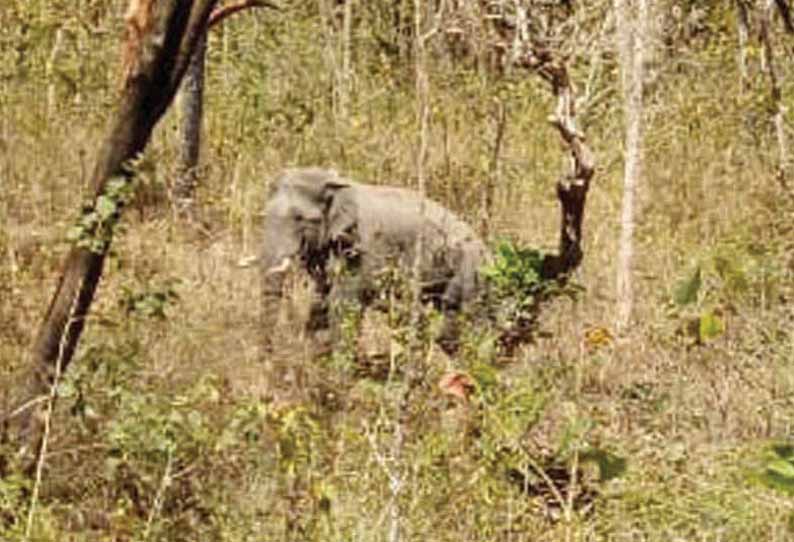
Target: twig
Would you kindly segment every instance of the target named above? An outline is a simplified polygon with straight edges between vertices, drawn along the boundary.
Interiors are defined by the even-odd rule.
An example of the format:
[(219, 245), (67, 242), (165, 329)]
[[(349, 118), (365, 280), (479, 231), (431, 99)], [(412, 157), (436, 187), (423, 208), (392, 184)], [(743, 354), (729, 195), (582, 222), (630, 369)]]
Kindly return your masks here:
[(228, 17), (240, 11), (250, 8), (267, 8), (280, 11), (280, 7), (265, 0), (239, 0), (239, 1), (217, 8), (211, 13), (207, 23), (207, 28), (211, 28), (221, 22)]
[[(398, 499), (402, 490), (403, 482), (401, 477), (397, 469), (393, 469), (389, 464), (387, 459), (380, 451), (374, 437), (372, 432), (366, 430), (366, 433), (376, 461), (383, 470), (389, 481), (390, 499), (388, 508), (390, 521), (388, 542), (399, 542), (400, 538), (400, 527), (399, 504)], [(399, 460), (402, 451), (403, 439), (402, 423), (399, 421), (395, 429), (395, 450), (396, 460)], [(393, 456), (391, 461), (396, 461)]]
[(4, 423), (24, 413), (28, 410), (47, 400), (49, 395), (41, 395), (26, 401), (16, 408), (0, 417), (0, 424)]
[[(64, 360), (66, 350), (68, 343), (68, 333), (64, 333), (60, 338), (58, 352), (55, 362), (55, 371), (50, 385), (49, 394), (43, 398), (47, 401), (46, 410), (44, 414), (44, 427), (40, 442), (36, 461), (34, 485), (32, 490), (25, 532), (25, 541), (30, 540), (41, 484), (44, 466), (51, 429), (51, 422)], [(76, 321), (75, 314), (78, 304), (78, 296), (74, 297), (69, 313), (69, 318), (65, 327), (66, 330)], [(40, 396), (27, 402), (23, 407), (42, 402)], [(23, 410), (20, 406), (17, 411)]]
[(169, 446), (167, 458), (167, 461), (160, 484), (148, 517), (143, 537), (144, 542), (148, 540), (151, 532), (151, 529), (155, 519), (159, 514), (162, 507), (167, 489), (171, 482), (171, 472), (173, 461), (172, 451)]

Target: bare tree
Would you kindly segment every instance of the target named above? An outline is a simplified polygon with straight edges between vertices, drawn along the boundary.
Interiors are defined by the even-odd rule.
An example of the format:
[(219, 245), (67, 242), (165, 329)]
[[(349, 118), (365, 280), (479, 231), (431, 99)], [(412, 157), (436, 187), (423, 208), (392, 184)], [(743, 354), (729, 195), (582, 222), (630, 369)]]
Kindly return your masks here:
[(86, 321), (112, 240), (115, 227), (132, 190), (131, 182), (134, 172), (130, 164), (145, 148), (155, 125), (171, 103), (198, 42), (206, 30), (208, 20), (217, 0), (196, 0), (190, 3), (171, 0), (131, 0), (125, 17), (126, 33), (122, 55), (121, 95), (115, 112), (112, 116), (91, 177), (94, 190), (94, 200), (83, 210), (75, 230), (74, 243), (62, 267), (61, 278), (33, 345), (25, 403), (5, 417), (23, 453), (39, 446), (39, 458), (43, 458), (46, 446), (42, 435), (54, 397), (55, 384), (59, 375), (68, 368)]

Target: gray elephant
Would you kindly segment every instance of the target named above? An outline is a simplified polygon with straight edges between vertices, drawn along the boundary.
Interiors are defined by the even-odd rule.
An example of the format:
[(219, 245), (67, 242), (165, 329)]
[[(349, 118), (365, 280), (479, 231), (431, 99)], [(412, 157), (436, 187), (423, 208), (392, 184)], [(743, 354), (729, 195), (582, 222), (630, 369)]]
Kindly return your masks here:
[[(376, 297), (376, 278), (382, 270), (397, 267), (411, 274), (417, 262), (422, 298), (446, 313), (458, 311), (475, 298), (482, 287), (479, 269), (490, 257), (489, 251), (470, 226), (442, 206), (409, 189), (361, 184), (339, 176), (335, 171), (317, 168), (301, 168), (282, 171), (275, 180), (265, 209), (264, 236), (260, 261), (263, 269), (265, 301), (282, 298), (285, 272), (295, 264), (306, 270), (315, 282), (316, 301), (311, 309), (307, 326), (312, 332), (329, 326), (329, 300), (355, 300), (364, 308)], [(275, 305), (265, 305), (265, 318), (273, 318)], [(416, 259), (416, 246), (421, 247), (421, 258)], [(341, 274), (333, 272), (341, 264), (345, 271)]]

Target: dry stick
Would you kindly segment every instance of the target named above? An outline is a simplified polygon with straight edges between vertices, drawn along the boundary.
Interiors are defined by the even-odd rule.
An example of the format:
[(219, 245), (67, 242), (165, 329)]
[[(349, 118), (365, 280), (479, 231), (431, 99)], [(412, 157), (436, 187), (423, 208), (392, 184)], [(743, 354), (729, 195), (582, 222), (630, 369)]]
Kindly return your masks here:
[(156, 518), (160, 513), (165, 498), (165, 494), (172, 480), (171, 471), (173, 463), (173, 452), (169, 447), (167, 454), (167, 461), (159, 487), (154, 499), (147, 521), (144, 532), (143, 539), (145, 541), (149, 540), (150, 535), (153, 524)]
[[(36, 462), (34, 482), (28, 513), (25, 534), (25, 540), (29, 540), (32, 530), (36, 507), (39, 495), (45, 459), (47, 454), (53, 411), (57, 396), (57, 390), (62, 372), (63, 361), (67, 345), (67, 336), (65, 333), (61, 338), (55, 365), (55, 370), (47, 399), (47, 406), (44, 415), (44, 427), (39, 446)], [(70, 322), (77, 318), (77, 298), (75, 298), (69, 313)]]
[[(433, 27), (424, 34), (422, 11), (424, 4), (418, 1), (414, 5), (416, 91), (418, 104), (419, 142), (416, 167), (418, 190), (422, 198), (420, 213), (424, 215), (426, 187), (424, 167), (427, 156), (429, 137), (429, 86), (426, 62), (426, 43), (439, 29), (446, 2), (442, 0), (436, 13)], [(401, 538), (401, 518), (399, 504), (399, 497), (404, 485), (401, 471), (401, 467), (405, 436), (405, 426), (412, 391), (420, 380), (415, 362), (410, 362), (405, 376), (406, 384), (397, 406), (397, 416), (392, 447), (392, 459), (397, 466), (389, 472), (391, 498), (389, 504), (389, 523), (388, 542), (399, 542)], [(421, 231), (416, 240), (411, 284), (412, 290), (412, 308), (411, 327), (412, 333), (409, 338), (408, 353), (412, 352), (421, 317), (420, 292), (420, 272), (424, 240)], [(392, 368), (395, 361), (392, 355)], [(428, 365), (425, 359), (422, 366)]]

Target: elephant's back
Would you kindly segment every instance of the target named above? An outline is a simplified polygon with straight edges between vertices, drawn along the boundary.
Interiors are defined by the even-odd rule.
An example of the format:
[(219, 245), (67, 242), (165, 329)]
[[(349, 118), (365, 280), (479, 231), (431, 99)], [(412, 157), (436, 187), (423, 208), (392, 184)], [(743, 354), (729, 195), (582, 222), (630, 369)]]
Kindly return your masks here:
[(423, 233), (424, 248), (433, 261), (439, 256), (455, 267), (464, 261), (464, 265), (477, 267), (489, 258), (490, 253), (472, 227), (448, 209), (410, 189), (367, 185), (359, 185), (356, 189), (356, 201), (359, 217), (359, 232), (366, 249), (376, 253), (388, 252), (393, 255), (395, 251), (408, 258), (412, 257), (418, 234)]
[(385, 186), (359, 185), (357, 192), (357, 201), (360, 213), (374, 222), (383, 222), (385, 227), (405, 227), (414, 230), (421, 227), (437, 229), (448, 240), (457, 242), (480, 241), (473, 228), (449, 209), (411, 189)]

